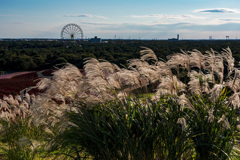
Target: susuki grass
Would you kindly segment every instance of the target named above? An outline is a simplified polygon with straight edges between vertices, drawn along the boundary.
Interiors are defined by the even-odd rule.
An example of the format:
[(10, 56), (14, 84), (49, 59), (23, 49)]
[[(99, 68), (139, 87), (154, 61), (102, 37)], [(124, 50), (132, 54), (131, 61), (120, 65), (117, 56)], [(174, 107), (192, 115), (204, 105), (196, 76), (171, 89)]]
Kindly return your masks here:
[(170, 96), (164, 97), (157, 101), (152, 101), (148, 99), (143, 103), (138, 99), (130, 98), (123, 101), (112, 101), (105, 104), (101, 104), (91, 107), (83, 103), (75, 104), (72, 111), (65, 112), (70, 124), (66, 130), (55, 138), (52, 148), (54, 150), (61, 150), (61, 153), (67, 154), (76, 158), (76, 150), (70, 153), (65, 153), (62, 151), (68, 151), (73, 147), (78, 149), (80, 155), (82, 151), (97, 159), (134, 159), (138, 160), (157, 159), (175, 160), (180, 159), (198, 159), (203, 160), (240, 158), (238, 154), (238, 139), (239, 135), (237, 125), (237, 121), (236, 108), (225, 103), (227, 99), (225, 90), (216, 102), (209, 101), (206, 97), (201, 97), (194, 95), (190, 98), (186, 100), (190, 107), (183, 107), (179, 103), (178, 98)]
[[(139, 99), (128, 99), (124, 102), (116, 101), (109, 102), (103, 105), (100, 104), (93, 107), (90, 107), (83, 103), (74, 105), (74, 111), (70, 111), (66, 113), (71, 125), (63, 133), (56, 137), (53, 147), (55, 149), (63, 148), (67, 150), (73, 147), (78, 148), (79, 152), (84, 151), (97, 159), (141, 159), (145, 160), (150, 159), (180, 159), (186, 156), (186, 152), (191, 149), (191, 144), (188, 140), (193, 134), (182, 131), (182, 126), (178, 122), (180, 117), (184, 116), (184, 112), (180, 111), (180, 107), (174, 99), (170, 97), (166, 99), (162, 99), (157, 103), (150, 101), (144, 105), (137, 100)], [(73, 152), (68, 154), (76, 155), (74, 150)]]
[[(239, 70), (234, 65), (235, 61), (229, 47), (221, 52), (217, 52), (211, 49), (204, 54), (197, 50), (189, 51), (182, 51), (168, 56), (167, 60), (159, 59), (151, 49), (144, 47), (140, 58), (128, 60), (128, 68), (121, 68), (104, 60), (99, 60), (92, 58), (86, 59), (84, 67), (86, 75), (82, 75), (78, 68), (68, 63), (62, 68), (54, 72), (52, 78), (43, 78), (37, 85), (38, 89), (44, 92), (38, 96), (29, 96), (26, 90), (21, 93), (21, 97), (6, 97), (0, 103), (5, 108), (1, 110), (1, 116), (11, 122), (9, 127), (3, 130), (13, 129), (17, 119), (24, 120), (28, 115), (35, 127), (44, 126), (44, 130), (56, 129), (51, 131), (54, 137), (48, 144), (46, 140), (39, 140), (47, 144), (51, 151), (66, 158), (81, 159), (85, 158), (106, 159), (160, 160), (164, 159), (168, 160), (197, 159), (203, 160), (214, 159), (224, 159), (239, 158), (238, 140), (239, 132), (237, 119), (238, 119), (240, 84)], [(31, 141), (28, 136), (25, 135), (16, 139), (10, 139), (6, 141), (9, 146), (19, 141)], [(20, 120), (16, 126), (24, 130)]]
[(45, 143), (50, 140), (50, 139), (52, 135), (46, 131), (44, 126), (34, 126), (29, 119), (23, 119), (25, 120), (17, 119), (16, 121), (12, 122), (2, 120), (0, 124), (1, 124), (1, 128), (0, 132), (1, 136), (1, 148), (0, 146), (1, 154), (1, 159), (16, 160), (32, 160), (37, 158), (40, 159), (44, 159), (44, 158), (46, 151), (44, 148), (46, 144), (44, 144), (45, 141)]
[(231, 159), (231, 157), (235, 157), (240, 158), (237, 153), (239, 132), (238, 125), (236, 110), (232, 105), (227, 105), (228, 97), (226, 96), (227, 92), (224, 88), (219, 98), (215, 101), (210, 101), (205, 97), (201, 97), (197, 95), (194, 95), (188, 99), (188, 103), (192, 108), (188, 108), (187, 115), (185, 118), (186, 124), (189, 128), (191, 132), (197, 134), (191, 138), (196, 152), (197, 154), (197, 158), (202, 160), (215, 159)]

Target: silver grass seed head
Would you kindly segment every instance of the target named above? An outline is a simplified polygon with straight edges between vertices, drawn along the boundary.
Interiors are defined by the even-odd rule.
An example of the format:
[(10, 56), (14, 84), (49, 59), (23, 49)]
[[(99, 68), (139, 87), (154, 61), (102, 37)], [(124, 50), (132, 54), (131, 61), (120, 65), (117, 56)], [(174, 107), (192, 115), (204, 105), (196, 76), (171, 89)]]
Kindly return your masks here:
[(206, 70), (214, 72), (213, 71), (215, 65), (215, 61), (217, 57), (218, 57), (213, 49), (212, 49), (209, 51), (204, 52), (206, 53), (204, 57), (205, 67)]
[(95, 58), (85, 58), (84, 60), (84, 64), (89, 64), (87, 63), (98, 65), (100, 62)]
[(159, 75), (158, 77), (157, 71), (154, 70), (150, 68), (144, 67), (145, 68), (142, 67), (140, 71), (139, 70), (140, 75), (146, 77), (149, 81), (149, 82), (153, 83), (157, 81), (158, 79), (159, 81)]
[(213, 67), (213, 71), (218, 77), (221, 85), (223, 82), (224, 69), (223, 58), (220, 56), (216, 58), (215, 61), (215, 65)]
[(145, 50), (140, 51), (141, 55), (141, 60), (144, 61), (154, 60), (155, 62), (155, 66), (157, 64), (158, 60), (158, 59), (156, 55), (151, 49), (146, 47), (141, 47)]
[(186, 119), (184, 118), (178, 118), (177, 123), (180, 124), (181, 124), (182, 128), (182, 132), (186, 131), (187, 127)]
[(237, 79), (233, 80), (235, 79), (231, 79), (227, 81), (226, 80), (225, 85), (228, 87), (235, 93), (239, 92), (240, 88), (240, 79)]
[(174, 88), (173, 84), (173, 80), (172, 77), (164, 77), (161, 79), (161, 83), (158, 85), (157, 89), (160, 90), (168, 90), (170, 93), (173, 92)]
[(100, 63), (97, 59), (93, 58), (91, 58), (87, 60), (83, 63), (85, 63), (84, 68), (84, 69), (86, 73), (86, 77), (89, 79), (94, 79), (96, 77), (100, 77), (105, 78), (105, 76), (102, 71), (103, 69), (100, 64)]
[(188, 75), (189, 74), (191, 70), (190, 65), (190, 61), (189, 56), (185, 51), (181, 50), (182, 53), (176, 53), (172, 56), (168, 57), (170, 58), (167, 62), (168, 65), (172, 68), (178, 70), (179, 68), (179, 66), (181, 66), (187, 70), (188, 71)]
[(167, 93), (171, 93), (171, 95), (176, 95), (180, 92), (185, 92), (186, 90), (186, 85), (180, 81), (178, 80), (176, 76), (172, 76), (174, 77), (164, 77), (162, 78), (160, 83), (156, 89), (160, 91), (158, 93), (162, 94), (163, 92), (163, 94)]
[(12, 95), (5, 96), (4, 94), (3, 99), (3, 100), (7, 102), (9, 105), (16, 106), (19, 104), (13, 97)]
[(117, 76), (115, 72), (114, 74), (111, 74), (111, 75), (107, 77), (107, 81), (112, 88), (115, 89), (120, 89), (121, 88), (121, 84), (120, 84)]
[(188, 83), (189, 87), (189, 91), (192, 93), (199, 95), (201, 95), (201, 93), (202, 93), (199, 79), (195, 78), (196, 79), (191, 79)]
[(58, 70), (54, 72), (53, 73), (53, 78), (57, 77), (61, 79), (62, 78), (66, 79), (66, 75), (67, 77), (68, 78), (73, 79), (78, 78), (76, 79), (82, 78), (82, 75), (79, 69), (75, 66), (71, 64), (67, 63), (65, 66)]
[(96, 77), (95, 79), (91, 80), (90, 80), (88, 84), (90, 84), (91, 88), (91, 90), (94, 90), (98, 92), (107, 91), (108, 89), (112, 89), (112, 85), (111, 87), (108, 82), (104, 79), (103, 79), (100, 77)]
[(36, 85), (39, 90), (43, 90), (47, 89), (51, 82), (52, 81), (48, 78), (42, 78)]
[(210, 94), (209, 93), (209, 87), (210, 89), (208, 82), (207, 83), (206, 81), (202, 83), (201, 87), (202, 93)]
[(18, 103), (22, 102), (21, 96), (20, 95), (16, 95), (15, 98), (15, 99)]
[(229, 72), (228, 73), (227, 77), (229, 77), (233, 71), (234, 69), (234, 64), (235, 60), (233, 56), (232, 55), (231, 49), (229, 47), (225, 49), (222, 49), (224, 50), (220, 53), (222, 53), (222, 55), (227, 62), (228, 64), (227, 68)]
[(201, 52), (195, 49), (195, 50), (187, 52), (189, 53), (190, 67), (196, 67), (201, 70), (201, 67), (205, 68), (205, 67), (202, 62), (203, 62), (204, 58), (204, 57)]
[(229, 100), (232, 105), (234, 108), (235, 109), (240, 107), (240, 100), (239, 95), (240, 93), (238, 92), (239, 93), (235, 93), (229, 97)]
[(210, 110), (209, 108), (208, 115), (208, 122), (212, 123), (214, 121), (215, 117), (213, 114), (214, 110), (212, 107)]
[(173, 80), (174, 88), (175, 88), (177, 92), (185, 92), (186, 90), (187, 85), (182, 82), (179, 80), (178, 80), (176, 76), (173, 76)]
[(217, 123), (222, 124), (224, 128), (228, 130), (229, 129), (231, 129), (230, 125), (227, 118), (225, 114), (224, 113), (220, 119), (219, 119)]
[(159, 61), (157, 65), (158, 67), (157, 68), (157, 72), (160, 74), (158, 75), (165, 76), (172, 76), (172, 72), (168, 65), (164, 62), (163, 61)]
[(181, 110), (184, 110), (186, 108), (195, 112), (196, 114), (197, 112), (191, 103), (187, 98), (185, 94), (181, 94), (183, 95), (179, 96), (178, 104), (181, 106)]
[(136, 70), (140, 67), (143, 67), (144, 66), (143, 61), (142, 61), (139, 59), (131, 59), (127, 60), (128, 64), (128, 68), (132, 70)]
[(211, 89), (209, 93), (210, 93), (210, 99), (213, 101), (215, 101), (219, 98), (223, 88), (225, 85), (223, 84), (215, 84), (213, 88)]
[(152, 100), (156, 101), (160, 100), (160, 98), (165, 96), (166, 95), (173, 95), (171, 94), (177, 95), (177, 93), (170, 92), (169, 90), (165, 89), (158, 89), (155, 94), (152, 98)]
[(102, 72), (106, 75), (113, 74), (116, 70), (116, 65), (114, 65), (109, 62), (104, 60), (104, 61), (100, 63), (101, 69), (102, 67)]
[(121, 72), (117, 72), (116, 74), (120, 83), (121, 86), (140, 86), (140, 80), (139, 82), (140, 76), (139, 72), (132, 71), (130, 70), (122, 69)]

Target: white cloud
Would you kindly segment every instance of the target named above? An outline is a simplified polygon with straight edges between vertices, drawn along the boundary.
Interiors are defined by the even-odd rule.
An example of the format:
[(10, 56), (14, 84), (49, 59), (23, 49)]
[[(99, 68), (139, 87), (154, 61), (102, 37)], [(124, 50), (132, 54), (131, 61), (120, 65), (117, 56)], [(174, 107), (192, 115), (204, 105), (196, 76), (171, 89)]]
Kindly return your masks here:
[(135, 18), (148, 18), (163, 19), (167, 19), (171, 20), (172, 18), (172, 20), (177, 19), (177, 20), (190, 19), (205, 19), (205, 17), (201, 17), (190, 15), (175, 15), (159, 14), (150, 14), (148, 15), (133, 15), (130, 17)]
[[(103, 38), (114, 38), (116, 34), (117, 38), (129, 38), (129, 37), (137, 39), (141, 38), (142, 39), (146, 38), (149, 39), (156, 38), (161, 39), (165, 39), (174, 37), (178, 34), (185, 39), (198, 39), (196, 38), (204, 39), (209, 37), (210, 34), (214, 38), (220, 38), (224, 39), (227, 34), (231, 38), (240, 37), (240, 31), (239, 33), (240, 24), (238, 23), (229, 22), (226, 18), (226, 23), (222, 24), (214, 25), (210, 24), (192, 23), (188, 23), (156, 24), (152, 24), (136, 23), (104, 22), (106, 23), (100, 22), (83, 22), (79, 23), (84, 33), (84, 37), (91, 38), (97, 36)], [(17, 25), (10, 25), (10, 26), (6, 24), (0, 25), (0, 37), (8, 38), (15, 37), (21, 37), (25, 38), (29, 37), (36, 38), (60, 38), (60, 32), (62, 28), (62, 23), (53, 26), (49, 26), (45, 24), (31, 24), (25, 23), (20, 27)], [(8, 26), (8, 30), (3, 30)], [(29, 27), (33, 25), (35, 27)], [(224, 19), (221, 20), (224, 21)]]
[(240, 18), (223, 18), (219, 19), (220, 21), (229, 22), (240, 23)]
[(0, 14), (0, 17), (24, 17), (24, 15), (16, 15), (4, 14)]
[[(105, 21), (106, 17), (89, 14), (70, 15), (66, 15), (63, 17), (83, 17), (81, 18), (77, 18), (77, 22), (83, 30), (84, 34), (84, 37), (91, 38), (95, 36), (103, 38), (114, 38), (116, 34), (116, 36), (122, 38), (139, 38), (143, 39), (146, 38), (150, 39), (154, 38), (163, 39), (174, 37), (178, 34), (185, 39), (200, 38), (208, 38), (209, 35), (211, 35), (215, 38), (224, 38), (227, 34), (231, 37), (240, 37), (240, 31), (239, 33), (240, 23), (240, 19), (238, 15), (228, 14), (220, 15), (222, 14), (212, 14), (205, 17), (198, 13), (192, 15), (190, 14), (181, 15), (167, 14), (134, 15), (127, 17), (122, 17), (124, 18), (123, 22), (116, 19), (106, 20)], [(62, 20), (68, 21), (68, 18), (62, 18), (63, 16), (61, 14), (61, 20), (58, 24), (53, 27), (53, 22), (50, 26), (49, 24), (29, 23), (23, 21), (21, 25), (21, 20), (8, 20), (0, 25), (0, 37), (22, 37), (45, 38), (60, 38), (60, 32), (63, 26), (63, 23), (69, 23), (67, 22), (62, 22)]]
[(76, 17), (89, 18), (96, 18), (105, 19), (109, 19), (109, 18), (102, 16), (97, 15), (85, 14), (81, 14), (77, 15), (64, 15), (64, 17)]
[(98, 26), (103, 26), (114, 25), (118, 23), (108, 22), (92, 22), (84, 21), (80, 21), (81, 24), (89, 25)]
[(194, 13), (200, 13), (198, 12), (203, 13), (240, 13), (240, 11), (234, 9), (224, 8), (213, 8), (211, 9), (199, 9), (194, 11)]
[(180, 15), (162, 14), (151, 14), (147, 15), (133, 15), (129, 17), (136, 19), (136, 21), (140, 21), (138, 20), (141, 19), (141, 23), (143, 23), (147, 25), (162, 24), (167, 24), (184, 23), (202, 23), (208, 19), (207, 17), (191, 15), (189, 14), (184, 15)]
[[(148, 15), (132, 15), (129, 17), (136, 19), (136, 21), (140, 21), (138, 20), (141, 19), (141, 24), (150, 25), (168, 25), (181, 24), (200, 25), (219, 25), (229, 23), (240, 23), (240, 18), (237, 17), (237, 15), (229, 17), (229, 15), (227, 14), (219, 16), (214, 15), (210, 16), (211, 15), (205, 16), (207, 17), (201, 16), (188, 14), (184, 15), (180, 15), (162, 14), (150, 14)], [(231, 10), (233, 14), (233, 10), (227, 9), (223, 10), (222, 8), (222, 12), (229, 13), (230, 13)], [(237, 13), (236, 9), (234, 13)]]

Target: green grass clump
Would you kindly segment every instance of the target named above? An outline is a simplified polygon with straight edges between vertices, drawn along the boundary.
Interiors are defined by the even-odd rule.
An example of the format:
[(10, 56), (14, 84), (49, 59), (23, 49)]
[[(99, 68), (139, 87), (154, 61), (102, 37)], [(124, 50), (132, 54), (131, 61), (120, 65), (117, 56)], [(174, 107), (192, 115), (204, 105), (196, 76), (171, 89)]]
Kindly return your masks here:
[(79, 150), (79, 152), (84, 151), (97, 159), (132, 159), (136, 160), (143, 159), (180, 159), (186, 156), (187, 152), (191, 147), (191, 143), (188, 142), (188, 138), (192, 136), (192, 135), (186, 132), (182, 132), (182, 126), (178, 123), (178, 119), (186, 114), (180, 110), (180, 107), (172, 97), (167, 99), (163, 99), (157, 103), (150, 101), (144, 105), (137, 99), (129, 99), (124, 102), (118, 101), (110, 102), (104, 105), (100, 104), (93, 107), (89, 107), (82, 103), (74, 106), (77, 111), (71, 111), (67, 113), (69, 119), (71, 124), (63, 133), (56, 137), (53, 147), (56, 151), (60, 149), (65, 150), (73, 147), (77, 149), (69, 154), (76, 155), (76, 150)]
[(45, 130), (45, 126), (36, 126), (28, 119), (18, 119), (14, 121), (5, 121), (3, 120), (0, 122), (1, 126), (0, 138), (1, 144), (0, 151), (1, 149), (0, 155), (1, 159), (14, 160), (28, 160), (41, 159), (45, 159), (44, 157), (46, 154), (45, 146), (52, 136), (52, 135), (46, 132)]
[(70, 123), (69, 127), (55, 138), (52, 146), (52, 150), (59, 151), (63, 154), (80, 159), (84, 153), (96, 159), (108, 159), (159, 160), (157, 159), (166, 160), (198, 159), (203, 160), (239, 158), (236, 148), (237, 146), (237, 139), (239, 131), (237, 127), (237, 118), (236, 109), (227, 103), (228, 98), (223, 91), (220, 97), (215, 103), (204, 97), (193, 95), (188, 100), (190, 107), (182, 107), (179, 103), (179, 98), (172, 96), (163, 97), (158, 101), (152, 101), (146, 97), (143, 103), (142, 98), (131, 98), (121, 101), (119, 100), (97, 105), (90, 107), (83, 103), (75, 104), (72, 109), (66, 113)]

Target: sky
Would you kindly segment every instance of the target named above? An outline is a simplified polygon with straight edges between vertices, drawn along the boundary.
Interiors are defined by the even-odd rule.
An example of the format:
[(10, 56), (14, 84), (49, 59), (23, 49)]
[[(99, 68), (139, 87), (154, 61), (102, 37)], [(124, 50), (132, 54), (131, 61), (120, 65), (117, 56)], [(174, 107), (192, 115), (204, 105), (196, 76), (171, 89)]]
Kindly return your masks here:
[(209, 35), (214, 39), (226, 39), (226, 35), (231, 39), (240, 39), (240, 0), (0, 0), (0, 38), (60, 38), (60, 34), (63, 27), (70, 23), (74, 23), (80, 26), (83, 31), (84, 38), (91, 38), (95, 36), (102, 38), (108, 38), (112, 39), (116, 38), (125, 39), (161, 39), (176, 38), (178, 33), (181, 39), (209, 39)]

